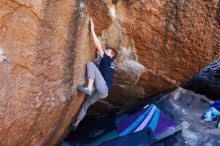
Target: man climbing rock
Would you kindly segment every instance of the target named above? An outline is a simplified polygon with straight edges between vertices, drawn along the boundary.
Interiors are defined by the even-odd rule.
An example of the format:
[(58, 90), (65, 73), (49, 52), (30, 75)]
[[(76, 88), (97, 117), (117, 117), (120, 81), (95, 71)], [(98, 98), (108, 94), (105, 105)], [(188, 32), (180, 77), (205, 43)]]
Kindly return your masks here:
[[(94, 24), (92, 20), (90, 18), (90, 26), (89, 28), (91, 32), (93, 40), (98, 51), (98, 53), (101, 57), (101, 61), (99, 67), (99, 68), (92, 62), (91, 62), (87, 64), (87, 69), (88, 85), (84, 87), (85, 86), (78, 86), (77, 88), (80, 92), (84, 93), (89, 96), (84, 103), (81, 108), (81, 109), (78, 114), (76, 120), (72, 125), (72, 129), (75, 130), (80, 122), (84, 117), (90, 105), (94, 104), (98, 100), (106, 98), (108, 96), (108, 92), (111, 90), (112, 86), (112, 82), (113, 76), (116, 66), (116, 64), (114, 60), (115, 59), (117, 55), (117, 51), (116, 50), (112, 48), (108, 48), (104, 51), (100, 41), (98, 39), (96, 34), (94, 30)], [(93, 89), (93, 84), (95, 87), (94, 91)]]

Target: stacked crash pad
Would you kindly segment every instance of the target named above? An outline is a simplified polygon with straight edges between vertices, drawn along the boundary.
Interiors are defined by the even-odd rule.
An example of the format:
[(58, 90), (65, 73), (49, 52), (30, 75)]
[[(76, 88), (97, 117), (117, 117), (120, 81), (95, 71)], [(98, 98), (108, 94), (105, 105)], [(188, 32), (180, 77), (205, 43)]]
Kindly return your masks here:
[(76, 132), (72, 132), (68, 138), (60, 146), (93, 146), (97, 145), (110, 146), (124, 145), (129, 146), (133, 146), (134, 144), (138, 146), (146, 146), (151, 145), (156, 142), (162, 140), (167, 137), (168, 137), (181, 130), (181, 129), (178, 123), (166, 115), (158, 108), (153, 104), (148, 106), (140, 109), (136, 112), (132, 114), (124, 114), (118, 117), (113, 114), (109, 114), (100, 116), (89, 116), (85, 118), (79, 126)]

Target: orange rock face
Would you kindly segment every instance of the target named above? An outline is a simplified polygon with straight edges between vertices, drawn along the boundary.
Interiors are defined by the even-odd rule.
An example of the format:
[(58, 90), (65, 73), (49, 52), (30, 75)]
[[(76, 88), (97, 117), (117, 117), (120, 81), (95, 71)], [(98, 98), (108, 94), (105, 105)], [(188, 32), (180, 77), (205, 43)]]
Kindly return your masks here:
[(100, 1), (96, 0), (66, 0), (60, 1), (42, 0), (36, 1), (32, 0), (28, 1), (24, 0), (0, 0), (0, 7), (0, 119), (0, 145), (9, 145), (13, 146), (22, 145), (26, 146), (47, 145), (55, 145), (59, 143), (66, 133), (74, 117), (83, 101), (84, 96), (76, 92), (76, 85), (85, 83), (85, 64), (94, 58), (95, 54), (95, 50), (94, 45), (88, 31), (88, 22), (89, 18), (93, 18), (95, 23), (95, 29), (105, 47), (109, 46), (114, 47), (119, 51), (119, 57), (117, 58), (118, 68), (115, 77), (113, 89), (109, 98), (109, 102), (116, 104), (132, 104), (138, 97), (150, 95), (175, 87), (179, 83), (183, 82), (187, 80), (220, 55), (220, 32), (219, 3), (217, 0), (207, 1), (203, 0), (199, 1), (182, 1), (140, 0), (104, 0)]
[[(220, 56), (220, 43), (219, 2), (216, 0), (210, 2), (204, 1), (195, 2), (187, 1), (171, 1), (149, 0), (140, 1), (134, 0), (132, 1), (123, 0), (115, 2), (117, 3), (113, 6), (108, 4), (109, 9), (109, 13), (112, 17), (113, 24), (101, 35), (108, 47), (110, 42), (111, 46), (115, 46), (115, 43), (119, 42), (115, 48), (119, 48), (118, 69), (114, 86), (110, 100), (117, 101), (121, 104), (121, 101), (127, 101), (128, 104), (133, 102), (133, 99), (138, 96), (142, 96), (145, 97), (172, 88), (189, 79), (201, 70), (201, 69)], [(118, 34), (118, 41), (108, 41), (111, 35)], [(113, 30), (119, 30), (117, 33)]]
[(71, 123), (85, 96), (77, 94), (76, 89), (76, 84), (85, 82), (84, 75), (85, 65), (94, 55), (94, 50), (92, 50), (87, 28), (88, 24), (85, 4), (80, 1), (76, 3), (74, 0), (54, 1), (40, 0), (42, 1), (30, 1), (14, 0), (16, 1), (1, 0), (0, 5), (0, 68), (0, 80), (1, 84), (0, 93), (0, 145), (9, 145), (13, 146), (22, 145), (26, 146), (47, 145), (56, 145), (64, 135)]

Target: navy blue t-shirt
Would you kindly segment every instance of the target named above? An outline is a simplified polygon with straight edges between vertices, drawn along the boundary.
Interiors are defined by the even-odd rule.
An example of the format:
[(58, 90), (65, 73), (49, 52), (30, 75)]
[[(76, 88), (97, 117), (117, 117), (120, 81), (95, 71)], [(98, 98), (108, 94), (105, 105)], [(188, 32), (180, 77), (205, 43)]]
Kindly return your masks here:
[(109, 90), (111, 90), (112, 86), (113, 75), (116, 68), (116, 64), (114, 60), (110, 57), (104, 53), (103, 57), (102, 58), (101, 63), (99, 67), (99, 69), (103, 77), (106, 82), (108, 89)]

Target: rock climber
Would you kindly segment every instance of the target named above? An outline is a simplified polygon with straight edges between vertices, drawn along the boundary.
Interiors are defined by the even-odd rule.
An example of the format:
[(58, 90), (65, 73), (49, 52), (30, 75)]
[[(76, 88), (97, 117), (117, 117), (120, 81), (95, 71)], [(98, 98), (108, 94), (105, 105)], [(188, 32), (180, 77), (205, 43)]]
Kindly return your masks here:
[(90, 105), (94, 104), (98, 100), (106, 98), (108, 94), (112, 87), (113, 74), (114, 74), (116, 68), (116, 64), (114, 60), (117, 56), (117, 51), (113, 48), (108, 47), (104, 50), (101, 43), (97, 37), (97, 36), (94, 30), (94, 24), (91, 18), (89, 21), (89, 29), (92, 35), (93, 40), (96, 47), (99, 55), (101, 56), (101, 60), (99, 66), (98, 64), (98, 68), (93, 62), (91, 62), (87, 64), (87, 71), (88, 85), (86, 86), (80, 86), (80, 84), (77, 88), (80, 92), (84, 93), (89, 96), (85, 101), (82, 106), (77, 116), (75, 121), (72, 125), (72, 130), (75, 131), (82, 120), (86, 114), (88, 109)]

